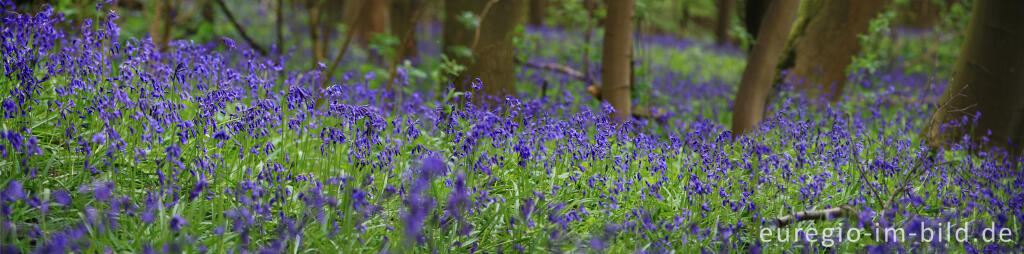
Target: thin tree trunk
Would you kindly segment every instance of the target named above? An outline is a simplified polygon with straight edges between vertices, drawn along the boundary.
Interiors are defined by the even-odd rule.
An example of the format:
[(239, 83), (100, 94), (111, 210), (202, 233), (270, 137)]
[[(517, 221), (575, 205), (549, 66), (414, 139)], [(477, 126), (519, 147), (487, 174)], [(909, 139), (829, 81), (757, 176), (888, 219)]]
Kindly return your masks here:
[(810, 0), (805, 2), (800, 11), (800, 16), (786, 45), (783, 57), (778, 70), (793, 68), (789, 75), (805, 80), (799, 85), (801, 90), (813, 98), (824, 97), (835, 103), (841, 96), (846, 79), (846, 68), (860, 49), (858, 34), (867, 32), (869, 23), (887, 4), (889, 0)]
[(634, 6), (634, 0), (619, 0), (617, 1), (608, 1), (608, 9), (603, 49), (601, 95), (603, 100), (607, 100), (616, 111), (613, 117), (620, 121), (628, 120), (631, 115), (631, 86), (630, 81), (633, 26)]
[[(1020, 18), (1024, 10), (1024, 1), (975, 0), (965, 40), (960, 51), (960, 56), (954, 68), (951, 80), (943, 96), (941, 105), (934, 113), (928, 130), (929, 142), (933, 146), (947, 145), (958, 141), (967, 133), (977, 141), (991, 131), (987, 146), (1002, 146), (1017, 156), (1022, 149), (1020, 144), (1024, 139), (1024, 76), (1024, 19)], [(980, 112), (976, 127), (969, 123), (946, 125), (952, 121), (960, 121), (965, 117), (969, 119)]]
[(775, 77), (775, 68), (782, 52), (785, 41), (796, 16), (800, 0), (773, 0), (769, 6), (767, 14), (760, 27), (758, 37), (750, 53), (735, 100), (732, 128), (734, 135), (740, 135), (752, 129), (763, 118), (765, 105)]
[(364, 15), (360, 18), (364, 19), (359, 27), (356, 26), (359, 43), (365, 47), (368, 45), (375, 35), (386, 33), (389, 26), (391, 2), (391, 0), (361, 0), (366, 1), (364, 9), (367, 15)]
[(546, 16), (546, 0), (529, 0), (529, 9), (528, 13), (529, 13), (528, 23), (533, 26), (543, 26), (543, 21)]
[(681, 5), (680, 11), (679, 26), (685, 31), (689, 26), (690, 15), (689, 8), (689, 3), (688, 5), (686, 1), (679, 1)]
[[(328, 66), (326, 73), (326, 78), (322, 79), (320, 86), (322, 88), (327, 87), (328, 82), (331, 80), (330, 78), (333, 74), (341, 60), (346, 54), (351, 41), (355, 34), (356, 29), (348, 29), (345, 34), (344, 38), (338, 52)], [(364, 12), (360, 11), (352, 13), (354, 17), (352, 23), (351, 27), (358, 27), (362, 19)], [(363, 9), (366, 5), (364, 1), (359, 1), (360, 5), (356, 9)], [(316, 105), (320, 105), (323, 100), (318, 100)]]
[[(592, 41), (594, 25), (590, 22), (587, 22), (584, 34), (584, 41), (582, 61), (582, 75), (589, 77), (590, 75), (590, 59), (591, 41)], [(595, 20), (594, 13), (596, 8), (597, 3), (593, 2), (596, 0), (583, 0), (583, 4), (588, 16), (591, 20)]]
[[(356, 29), (356, 39), (360, 46), (365, 49), (370, 50), (369, 46), (374, 37), (379, 34), (384, 34), (388, 32), (391, 10), (391, 0), (359, 0), (355, 1), (350, 1), (346, 9), (353, 9), (352, 6), (359, 5), (363, 6), (362, 10), (355, 10), (360, 12), (364, 12), (365, 15), (360, 16), (361, 20), (358, 26), (349, 26)], [(370, 51), (369, 60), (374, 63), (380, 66), (385, 66), (385, 61), (380, 52)], [(350, 14), (354, 12), (346, 12)]]
[[(395, 55), (390, 66), (389, 77), (386, 88), (389, 91), (394, 91), (393, 85), (396, 81), (397, 69), (400, 64), (401, 66), (401, 61), (416, 56), (415, 28), (423, 12), (423, 0), (397, 0), (393, 6), (392, 14), (392, 32), (399, 38), (400, 42), (396, 47)], [(402, 93), (396, 93), (396, 97), (400, 98)]]
[[(328, 49), (331, 39), (331, 33), (334, 29), (334, 25), (337, 24), (334, 18), (330, 18), (322, 17), (319, 22), (320, 28), (320, 34), (319, 36), (321, 41), (319, 44), (320, 48), (318, 51), (322, 54), (321, 59), (326, 61), (329, 54), (330, 53)], [(321, 6), (321, 10), (332, 10), (325, 6)]]
[(170, 28), (173, 15), (171, 14), (172, 8), (171, 3), (167, 0), (156, 0), (154, 11), (154, 19), (150, 26), (150, 33), (153, 42), (156, 48), (161, 51), (165, 51), (167, 49), (170, 38)]
[(715, 32), (716, 40), (719, 45), (723, 45), (727, 43), (729, 39), (728, 36), (728, 31), (730, 27), (731, 23), (735, 0), (718, 0), (718, 16), (716, 21)]
[(278, 55), (283, 55), (285, 51), (284, 47), (283, 24), (283, 9), (285, 8), (284, 4), (284, 0), (277, 0), (276, 21), (275, 27), (276, 29), (276, 48)]
[[(446, 13), (444, 22), (443, 45), (446, 54), (455, 58), (458, 63), (468, 68), (450, 79), (457, 89), (463, 91), (470, 90), (469, 82), (476, 77), (483, 81), (483, 93), (500, 98), (506, 95), (515, 94), (516, 69), (514, 62), (514, 29), (523, 21), (526, 8), (525, 0), (493, 0), (489, 1), (477, 0), (447, 0), (444, 7)], [(481, 19), (480, 26), (477, 30), (471, 30), (456, 19), (457, 14), (467, 11), (474, 13)], [(452, 50), (459, 46), (467, 47), (472, 50), (472, 58), (458, 57)], [(485, 8), (489, 8), (487, 13), (483, 13)], [(442, 83), (442, 89), (448, 85)], [(482, 96), (474, 96), (476, 100)]]
[(415, 31), (415, 27), (418, 22), (418, 17), (414, 17), (416, 11), (422, 12), (423, 5), (423, 0), (394, 0), (392, 5), (391, 16), (391, 31), (401, 42), (396, 51), (396, 59), (408, 59), (417, 55), (417, 43)]
[(321, 33), (320, 35), (321, 41), (320, 45), (321, 49), (320, 50), (323, 54), (324, 59), (326, 62), (331, 54), (330, 48), (332, 48), (331, 41), (336, 38), (334, 34), (337, 30), (338, 24), (344, 23), (346, 18), (349, 18), (343, 14), (339, 15), (338, 13), (345, 13), (346, 2), (353, 2), (355, 1), (330, 0), (322, 4), (320, 8), (323, 16), (320, 20)]
[(312, 44), (312, 67), (317, 68), (318, 64), (322, 63), (325, 58), (324, 47), (321, 46), (322, 41), (321, 40), (321, 13), (322, 1), (318, 0), (309, 0), (311, 1), (307, 4), (309, 16), (309, 22), (310, 40)]

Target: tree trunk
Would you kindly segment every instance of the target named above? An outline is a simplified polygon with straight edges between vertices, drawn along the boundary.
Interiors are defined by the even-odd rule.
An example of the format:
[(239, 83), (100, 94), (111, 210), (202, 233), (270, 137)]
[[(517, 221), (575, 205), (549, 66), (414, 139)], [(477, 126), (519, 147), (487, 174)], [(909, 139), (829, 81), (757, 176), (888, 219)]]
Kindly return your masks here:
[(171, 22), (173, 18), (171, 3), (167, 0), (157, 0), (154, 4), (154, 18), (152, 23), (150, 23), (150, 34), (155, 47), (160, 51), (164, 51), (167, 49), (170, 38), (170, 34)]
[[(952, 78), (942, 98), (940, 106), (934, 114), (928, 130), (929, 142), (932, 146), (947, 145), (959, 141), (966, 133), (977, 140), (991, 131), (988, 146), (994, 145), (1007, 149), (1017, 156), (1022, 148), (1020, 144), (1024, 139), (1024, 76), (1024, 20), (1020, 17), (1024, 10), (1024, 1), (979, 0), (974, 2), (973, 12), (968, 26), (967, 34), (960, 51), (960, 56), (954, 68)], [(950, 122), (973, 117), (977, 113), (981, 114), (975, 126), (969, 123), (945, 125)]]
[(323, 62), (325, 58), (325, 54), (321, 39), (321, 13), (322, 1), (318, 0), (310, 0), (307, 5), (309, 16), (309, 22), (310, 40), (312, 43), (312, 68), (317, 68), (318, 64)]
[(529, 16), (528, 21), (530, 25), (535, 26), (543, 26), (543, 21), (546, 16), (546, 0), (529, 0), (529, 12), (528, 10)]
[(732, 128), (734, 135), (740, 135), (752, 129), (763, 117), (765, 104), (775, 78), (775, 68), (780, 57), (788, 34), (796, 16), (800, 0), (773, 0), (769, 6), (767, 14), (760, 27), (758, 36), (749, 56), (734, 103), (734, 110)]
[[(357, 21), (351, 19), (349, 27), (355, 28), (357, 42), (363, 48), (369, 50), (370, 43), (377, 34), (387, 34), (390, 20), (391, 0), (355, 0), (353, 1), (346, 1), (345, 9), (348, 16), (357, 16), (356, 13), (363, 12), (363, 15), (357, 15), (363, 20)], [(378, 65), (383, 66), (385, 62), (380, 52), (370, 51), (368, 56), (370, 61)], [(358, 6), (362, 6), (361, 10)]]
[(412, 20), (419, 17), (414, 17), (414, 12), (423, 10), (417, 10), (423, 7), (423, 0), (394, 0), (392, 5), (391, 16), (391, 31), (401, 43), (396, 51), (396, 59), (408, 59), (417, 55), (415, 27), (417, 20)]
[(631, 118), (631, 86), (630, 81), (634, 7), (634, 0), (608, 1), (602, 56), (602, 71), (601, 99), (608, 101), (615, 110), (613, 116), (616, 120), (623, 121)]
[(285, 49), (284, 49), (283, 20), (284, 0), (277, 0), (276, 19), (275, 23), (276, 35), (276, 48), (278, 56), (284, 55)]
[[(324, 3), (321, 7), (323, 15), (320, 21), (321, 35), (320, 51), (324, 53), (324, 60), (328, 61), (331, 54), (330, 48), (337, 48), (337, 45), (331, 45), (332, 40), (336, 38), (335, 33), (337, 30), (338, 24), (343, 24), (346, 19), (353, 19), (348, 16), (345, 16), (345, 4), (349, 2), (360, 2), (356, 1), (330, 0)], [(337, 13), (342, 13), (342, 15), (338, 15)]]
[(729, 39), (728, 33), (731, 23), (735, 0), (718, 0), (718, 16), (716, 21), (715, 30), (715, 34), (718, 45), (723, 45), (727, 43)]
[(772, 0), (747, 0), (745, 8), (745, 15), (744, 20), (746, 29), (752, 36), (756, 41), (759, 31), (759, 29), (764, 18), (765, 13)]
[[(483, 81), (483, 93), (500, 98), (515, 93), (516, 69), (514, 63), (514, 31), (524, 17), (526, 6), (525, 0), (508, 0), (492, 1), (474, 0), (446, 0), (445, 5), (445, 14), (443, 37), (443, 48), (448, 56), (453, 57), (458, 63), (468, 68), (455, 77), (450, 77), (457, 90), (466, 91), (470, 89), (470, 79), (478, 78)], [(459, 14), (468, 11), (476, 14), (481, 20), (479, 29), (470, 29), (456, 19)], [(458, 46), (468, 47), (472, 52), (472, 58), (458, 57), (452, 50)], [(490, 8), (483, 14), (485, 7)], [(474, 96), (476, 100), (482, 96)], [(443, 88), (448, 85), (442, 84)]]
[(813, 98), (824, 97), (835, 103), (840, 97), (846, 80), (846, 68), (860, 49), (858, 34), (867, 32), (869, 23), (885, 6), (888, 0), (807, 0), (800, 9), (800, 15), (786, 45), (783, 57), (778, 69), (781, 70), (793, 68), (789, 75), (805, 80), (799, 85), (801, 90)]
[(363, 0), (359, 1), (349, 1), (356, 5), (362, 5), (364, 6), (362, 11), (366, 13), (360, 17), (363, 19), (356, 28), (358, 41), (364, 47), (368, 45), (375, 35), (386, 33), (389, 26), (390, 16), (391, 0)]
[(595, 3), (595, 0), (583, 0), (583, 5), (589, 19), (594, 20), (594, 23), (588, 22), (585, 25), (584, 40), (582, 60), (582, 74), (586, 77), (590, 77), (590, 65), (591, 65), (590, 61), (591, 43), (593, 35), (594, 26), (596, 22), (596, 18), (594, 13), (597, 8), (597, 3)]

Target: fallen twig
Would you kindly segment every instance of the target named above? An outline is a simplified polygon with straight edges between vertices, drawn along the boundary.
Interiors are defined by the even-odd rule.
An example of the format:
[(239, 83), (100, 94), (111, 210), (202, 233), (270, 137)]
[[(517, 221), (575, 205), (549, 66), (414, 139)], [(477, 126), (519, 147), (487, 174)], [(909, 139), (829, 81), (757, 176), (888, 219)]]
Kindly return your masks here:
[(593, 84), (594, 83), (593, 79), (587, 76), (581, 72), (570, 67), (564, 65), (553, 63), (546, 63), (524, 62), (520, 60), (516, 59), (516, 62), (532, 68), (547, 70), (553, 71), (564, 74), (573, 78), (580, 80), (589, 84)]
[(600, 99), (600, 91), (594, 80), (585, 74), (568, 66), (555, 63), (539, 63), (519, 60), (518, 57), (514, 62), (532, 68), (552, 71), (563, 74), (589, 84), (586, 89), (589, 94), (598, 99)]
[(848, 205), (840, 205), (842, 206), (820, 210), (810, 210), (798, 212), (793, 214), (777, 218), (775, 226), (784, 227), (791, 224), (802, 221), (815, 220), (825, 220), (844, 217), (857, 216), (857, 210)]
[(661, 117), (665, 116), (669, 113), (662, 109), (651, 109), (644, 107), (635, 107), (632, 111), (633, 117), (638, 118), (642, 118), (659, 120)]

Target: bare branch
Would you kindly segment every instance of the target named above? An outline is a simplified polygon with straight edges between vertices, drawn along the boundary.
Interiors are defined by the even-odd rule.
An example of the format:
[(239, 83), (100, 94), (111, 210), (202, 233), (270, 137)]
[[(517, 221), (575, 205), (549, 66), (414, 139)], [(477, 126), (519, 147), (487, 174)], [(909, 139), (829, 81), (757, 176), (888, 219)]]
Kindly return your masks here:
[(258, 44), (246, 33), (244, 29), (237, 21), (234, 16), (222, 0), (216, 0), (216, 2), (228, 20), (239, 34), (250, 46), (253, 49), (262, 56), (266, 55), (267, 51), (263, 47)]
[[(406, 45), (409, 43), (415, 32), (415, 28), (422, 12), (422, 3), (412, 3), (416, 7), (411, 18), (408, 22), (408, 29), (404, 33), (395, 56), (391, 65), (391, 68), (389, 72), (389, 79), (387, 82), (387, 90), (391, 91), (397, 73), (397, 69), (403, 56), (406, 54)], [(417, 1), (421, 0), (413, 0)]]
[[(348, 30), (340, 50), (333, 60), (331, 64), (327, 70), (326, 74), (321, 82), (320, 88), (325, 88), (330, 79), (330, 76), (335, 70), (340, 61), (347, 51), (349, 45), (356, 29), (361, 23), (363, 14), (367, 11), (364, 10), (368, 0), (363, 0), (361, 4), (358, 9), (357, 15), (355, 16), (355, 20), (351, 23), (353, 24)], [(322, 97), (318, 101), (317, 105), (319, 106)]]
[(854, 159), (855, 166), (860, 174), (860, 180), (862, 184), (866, 184), (875, 196), (876, 201), (881, 202), (882, 195), (880, 194), (879, 190), (874, 187), (866, 178), (867, 173), (863, 165), (860, 160), (859, 154), (856, 149), (852, 133), (853, 126), (852, 124), (853, 120), (851, 115), (847, 114), (847, 123), (848, 133), (847, 137), (849, 142), (851, 155)]
[(483, 8), (481, 14), (478, 16), (477, 23), (474, 34), (474, 38), (470, 48), (474, 52), (478, 43), (484, 19), (487, 15), (492, 5), (498, 2), (498, 0), (489, 0)]

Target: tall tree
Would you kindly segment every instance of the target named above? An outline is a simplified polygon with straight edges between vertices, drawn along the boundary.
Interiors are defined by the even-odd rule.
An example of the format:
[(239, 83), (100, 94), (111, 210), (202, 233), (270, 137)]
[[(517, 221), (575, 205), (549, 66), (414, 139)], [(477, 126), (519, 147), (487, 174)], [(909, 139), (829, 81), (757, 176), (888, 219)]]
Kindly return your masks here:
[(775, 78), (775, 68), (781, 55), (788, 34), (796, 16), (800, 0), (773, 0), (770, 4), (764, 20), (761, 24), (757, 38), (749, 56), (734, 103), (734, 110), (732, 128), (734, 135), (740, 135), (750, 130), (763, 118), (765, 104)]
[[(1024, 11), (1024, 1), (984, 0), (976, 0), (974, 4), (965, 40), (961, 48), (959, 57), (953, 71), (952, 78), (941, 100), (940, 106), (934, 113), (929, 129), (930, 145), (946, 145), (960, 140), (965, 133), (977, 139), (991, 132), (988, 145), (1002, 146), (1015, 153), (1022, 151), (1020, 143), (1024, 141), (1024, 77), (1024, 20), (1020, 16)], [(976, 126), (966, 123), (947, 125), (950, 121), (959, 121), (964, 117), (972, 116), (976, 113), (981, 113)]]
[[(470, 78), (480, 78), (483, 82), (483, 92), (488, 95), (499, 96), (514, 94), (515, 90), (516, 72), (514, 61), (514, 30), (524, 19), (526, 0), (446, 0), (444, 5), (445, 15), (443, 29), (442, 44), (446, 54), (455, 58), (458, 63), (468, 68), (455, 77), (450, 77), (458, 90), (468, 90)], [(471, 29), (458, 20), (459, 16), (467, 12), (475, 14), (479, 20), (477, 29)], [(459, 48), (470, 48), (473, 57), (461, 57), (455, 51)]]
[(722, 45), (727, 43), (729, 39), (728, 36), (728, 31), (731, 25), (733, 9), (734, 9), (735, 0), (718, 0), (718, 14), (714, 30), (716, 38), (718, 44)]
[(605, 23), (605, 31), (602, 55), (602, 83), (600, 93), (603, 100), (607, 100), (616, 111), (615, 117), (619, 120), (625, 120), (631, 118), (631, 71), (634, 6), (634, 0), (614, 0), (607, 3), (607, 15)]
[(846, 79), (846, 68), (860, 49), (858, 35), (867, 32), (870, 20), (879, 13), (889, 0), (806, 0), (800, 9), (800, 15), (787, 42), (779, 70), (793, 68), (789, 74), (804, 79), (800, 86), (801, 90), (813, 97), (823, 96), (831, 101), (836, 101), (840, 98)]

